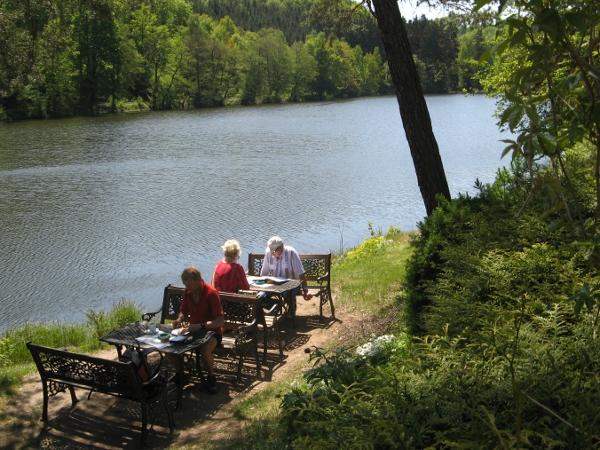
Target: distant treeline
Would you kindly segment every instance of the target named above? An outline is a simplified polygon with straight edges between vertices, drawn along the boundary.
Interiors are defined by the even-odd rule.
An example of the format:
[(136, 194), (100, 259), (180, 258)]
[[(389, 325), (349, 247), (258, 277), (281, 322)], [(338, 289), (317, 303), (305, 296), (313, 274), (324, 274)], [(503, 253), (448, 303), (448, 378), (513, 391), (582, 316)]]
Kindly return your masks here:
[[(256, 30), (267, 27), (280, 28), (289, 43), (305, 39), (310, 33), (323, 31), (345, 40), (352, 46), (359, 46), (368, 53), (376, 48), (382, 48), (379, 31), (372, 15), (364, 8), (356, 8), (356, 3), (351, 0), (193, 0), (194, 10), (218, 18), (228, 16), (243, 29)], [(468, 24), (472, 17), (452, 15), (432, 20), (422, 16), (407, 21), (407, 31), (425, 93), (438, 94), (455, 92), (464, 90), (473, 91), (482, 89), (474, 75), (481, 67), (480, 58), (491, 45), (496, 28), (486, 26), (485, 19), (480, 17), (478, 25)], [(328, 3), (340, 5), (332, 16), (330, 8), (319, 6)]]
[[(0, 5), (0, 118), (12, 120), (137, 109), (165, 110), (234, 104), (251, 104), (340, 98), (382, 94), (392, 92), (374, 21), (366, 10), (358, 9), (352, 14), (350, 26), (336, 28), (330, 19), (319, 14), (316, 0), (106, 0), (4, 0)], [(418, 66), (426, 93), (442, 93), (479, 88), (472, 78), (485, 42), (481, 30), (461, 30), (454, 19), (430, 20), (423, 18), (408, 23)]]

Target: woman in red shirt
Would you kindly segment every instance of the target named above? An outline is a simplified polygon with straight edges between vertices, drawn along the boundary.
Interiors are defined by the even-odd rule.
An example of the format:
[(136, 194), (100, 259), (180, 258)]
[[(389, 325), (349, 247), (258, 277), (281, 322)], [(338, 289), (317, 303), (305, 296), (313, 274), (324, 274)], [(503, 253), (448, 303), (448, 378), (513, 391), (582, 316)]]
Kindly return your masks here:
[(243, 268), (238, 262), (241, 252), (240, 243), (236, 240), (229, 240), (222, 246), (224, 258), (216, 264), (213, 276), (212, 284), (218, 291), (225, 292), (235, 293), (239, 290), (249, 290), (249, 285)]

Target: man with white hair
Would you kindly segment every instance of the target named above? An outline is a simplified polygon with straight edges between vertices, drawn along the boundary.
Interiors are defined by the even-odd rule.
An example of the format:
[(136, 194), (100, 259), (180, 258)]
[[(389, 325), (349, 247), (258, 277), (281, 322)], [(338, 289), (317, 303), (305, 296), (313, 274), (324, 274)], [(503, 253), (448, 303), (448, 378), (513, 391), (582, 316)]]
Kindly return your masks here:
[[(289, 279), (297, 279), (301, 281), (302, 296), (305, 300), (309, 300), (313, 297), (308, 291), (304, 269), (298, 253), (292, 246), (284, 245), (283, 239), (278, 236), (273, 236), (268, 241), (260, 274), (262, 276), (270, 276)], [(295, 300), (297, 292), (293, 291), (290, 296), (290, 313), (295, 316), (296, 302)]]

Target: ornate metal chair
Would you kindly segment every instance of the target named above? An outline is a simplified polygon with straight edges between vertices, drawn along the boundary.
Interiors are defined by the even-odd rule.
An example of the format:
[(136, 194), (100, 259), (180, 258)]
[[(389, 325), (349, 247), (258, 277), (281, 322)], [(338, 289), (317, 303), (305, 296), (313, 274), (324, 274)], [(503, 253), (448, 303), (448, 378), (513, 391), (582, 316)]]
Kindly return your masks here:
[(238, 359), (237, 380), (239, 382), (241, 376), (244, 359), (250, 355), (255, 358), (257, 378), (261, 377), (261, 364), (258, 355), (258, 341), (259, 301), (256, 297), (256, 294), (239, 294), (220, 292), (220, 297), (224, 313), (225, 324), (224, 327), (224, 334), (221, 348), (216, 349), (218, 353), (223, 352), (233, 352)]

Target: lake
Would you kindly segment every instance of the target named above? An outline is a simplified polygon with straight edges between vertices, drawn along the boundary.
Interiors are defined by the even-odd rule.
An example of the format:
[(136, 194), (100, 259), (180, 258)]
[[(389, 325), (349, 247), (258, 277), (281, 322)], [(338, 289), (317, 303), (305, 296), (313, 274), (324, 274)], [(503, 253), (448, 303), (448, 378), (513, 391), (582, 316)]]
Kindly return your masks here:
[[(319, 103), (211, 109), (180, 112), (160, 112), (0, 124), (0, 332), (26, 321), (57, 320), (82, 321), (88, 309), (105, 309), (125, 297), (154, 310), (160, 306), (164, 285), (177, 282), (185, 265), (196, 264), (208, 279), (221, 253), (220, 246), (228, 238), (238, 238), (244, 251), (241, 260), (245, 265), (247, 252), (262, 252), (270, 235), (278, 234), (301, 252), (335, 252), (355, 245), (368, 236), (368, 224), (385, 229), (391, 225), (411, 231), (425, 214), (395, 97), (381, 97)], [(494, 122), (494, 100), (481, 96), (429, 96), (427, 100), (452, 195), (474, 191), (474, 179), (490, 182), (501, 164), (502, 136)]]

